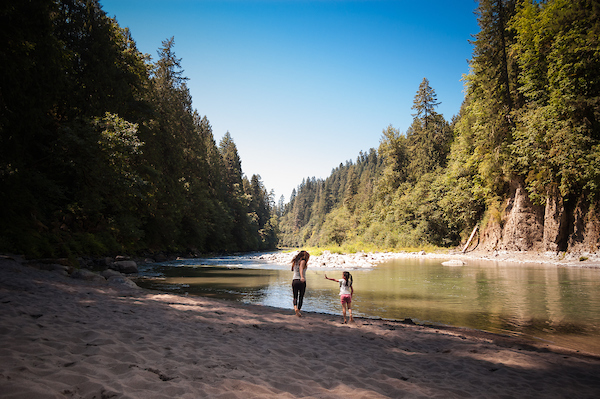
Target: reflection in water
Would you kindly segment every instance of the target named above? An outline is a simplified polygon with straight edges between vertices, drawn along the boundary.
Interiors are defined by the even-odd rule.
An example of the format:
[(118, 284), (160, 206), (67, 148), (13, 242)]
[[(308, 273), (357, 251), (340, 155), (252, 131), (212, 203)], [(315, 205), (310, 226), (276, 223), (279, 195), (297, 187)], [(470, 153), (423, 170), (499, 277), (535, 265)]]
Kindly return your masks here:
[[(463, 267), (448, 267), (441, 265), (442, 260), (403, 259), (386, 262), (370, 270), (353, 270), (355, 293), (353, 300), (353, 313), (357, 316), (396, 319), (410, 318), (419, 323), (445, 324), (550, 341), (558, 345), (600, 354), (600, 270), (592, 269), (558, 267), (549, 265), (517, 265), (470, 261)], [(215, 297), (288, 309), (292, 309), (291, 276), (288, 265), (274, 265), (242, 257), (230, 257), (186, 261), (146, 266), (139, 271), (145, 278), (138, 284), (148, 288)], [(341, 314), (337, 285), (323, 278), (324, 271), (331, 277), (341, 278), (341, 270), (311, 268), (309, 263), (304, 311)]]

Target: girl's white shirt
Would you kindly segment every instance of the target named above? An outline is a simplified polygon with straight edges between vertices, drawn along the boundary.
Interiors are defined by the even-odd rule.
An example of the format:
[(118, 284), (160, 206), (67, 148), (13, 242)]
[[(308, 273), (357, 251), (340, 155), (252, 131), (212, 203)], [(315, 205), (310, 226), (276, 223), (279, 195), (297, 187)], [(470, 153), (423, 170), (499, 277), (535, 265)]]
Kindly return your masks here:
[(341, 279), (340, 281), (339, 279), (340, 287), (340, 296), (343, 295), (351, 295), (351, 286), (347, 286), (346, 284), (346, 280), (345, 279)]

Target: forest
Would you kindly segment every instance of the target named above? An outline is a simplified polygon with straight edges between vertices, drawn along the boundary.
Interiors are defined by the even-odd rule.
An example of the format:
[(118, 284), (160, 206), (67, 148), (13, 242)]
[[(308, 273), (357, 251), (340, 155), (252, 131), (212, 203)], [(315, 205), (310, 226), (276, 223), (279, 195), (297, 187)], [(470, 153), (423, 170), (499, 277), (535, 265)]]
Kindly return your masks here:
[(454, 247), (465, 242), (475, 227), (479, 229), (480, 248), (492, 250), (581, 251), (596, 252), (600, 243), (599, 202), (600, 178), (600, 2), (591, 0), (479, 0), (476, 13), (480, 31), (472, 39), (473, 50), (469, 73), (464, 76), (465, 98), (459, 113), (449, 121), (436, 112), (438, 97), (425, 77), (414, 96), (412, 125), (404, 133), (390, 125), (384, 129), (378, 148), (360, 153), (355, 161), (349, 160), (335, 168), (326, 179), (307, 178), (292, 192), (291, 201), (280, 210), (280, 244), (288, 246), (338, 246), (350, 251), (371, 248), (391, 250), (427, 246)]
[(2, 3), (0, 7), (0, 199), (0, 251), (26, 254), (33, 257), (65, 257), (165, 251), (195, 254), (220, 251), (243, 251), (275, 248), (277, 242), (276, 227), (271, 219), (273, 200), (258, 175), (244, 176), (233, 136), (227, 132), (219, 143), (215, 142), (209, 120), (194, 110), (180, 60), (176, 57), (174, 38), (164, 40), (155, 59), (139, 52), (130, 32), (108, 17), (96, 0), (32, 0)]
[(473, 49), (469, 72), (464, 76), (465, 97), (459, 113), (448, 120), (435, 111), (440, 102), (426, 77), (417, 85), (412, 109), (413, 123), (404, 133), (390, 125), (384, 128), (379, 145), (334, 168), (326, 179), (308, 177), (293, 191), (289, 203), (276, 203), (258, 175), (245, 176), (233, 137), (229, 132), (216, 144), (209, 119), (194, 109), (173, 38), (164, 40), (155, 60), (137, 49), (131, 33), (105, 14), (97, 0), (33, 0), (1, 3), (0, 10), (0, 236), (0, 251), (48, 257), (172, 251), (192, 254), (273, 249), (279, 246), (337, 246), (353, 250), (396, 250), (411, 247), (457, 247), (478, 227), (480, 248), (500, 250), (596, 251), (600, 242), (600, 4), (594, 0), (479, 0), (475, 13), (481, 30), (471, 38)]

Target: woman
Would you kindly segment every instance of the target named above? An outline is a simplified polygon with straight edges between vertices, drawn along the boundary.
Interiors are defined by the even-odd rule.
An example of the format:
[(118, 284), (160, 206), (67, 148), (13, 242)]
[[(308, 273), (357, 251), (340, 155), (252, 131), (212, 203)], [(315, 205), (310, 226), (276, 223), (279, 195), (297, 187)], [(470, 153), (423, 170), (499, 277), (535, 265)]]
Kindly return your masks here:
[(293, 258), (291, 270), (293, 273), (292, 287), (293, 291), (293, 303), (296, 316), (303, 317), (300, 311), (302, 307), (304, 294), (306, 289), (306, 280), (305, 276), (307, 267), (307, 263), (310, 256), (308, 252), (302, 250)]

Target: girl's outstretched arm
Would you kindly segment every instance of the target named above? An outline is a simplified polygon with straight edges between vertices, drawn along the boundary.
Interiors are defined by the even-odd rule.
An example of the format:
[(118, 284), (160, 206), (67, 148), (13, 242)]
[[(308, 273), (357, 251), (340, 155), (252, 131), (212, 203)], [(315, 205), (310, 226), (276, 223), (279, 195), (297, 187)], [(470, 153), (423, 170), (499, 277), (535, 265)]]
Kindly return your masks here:
[(324, 278), (329, 280), (339, 282), (339, 280), (337, 279), (327, 277), (325, 273), (324, 275)]

